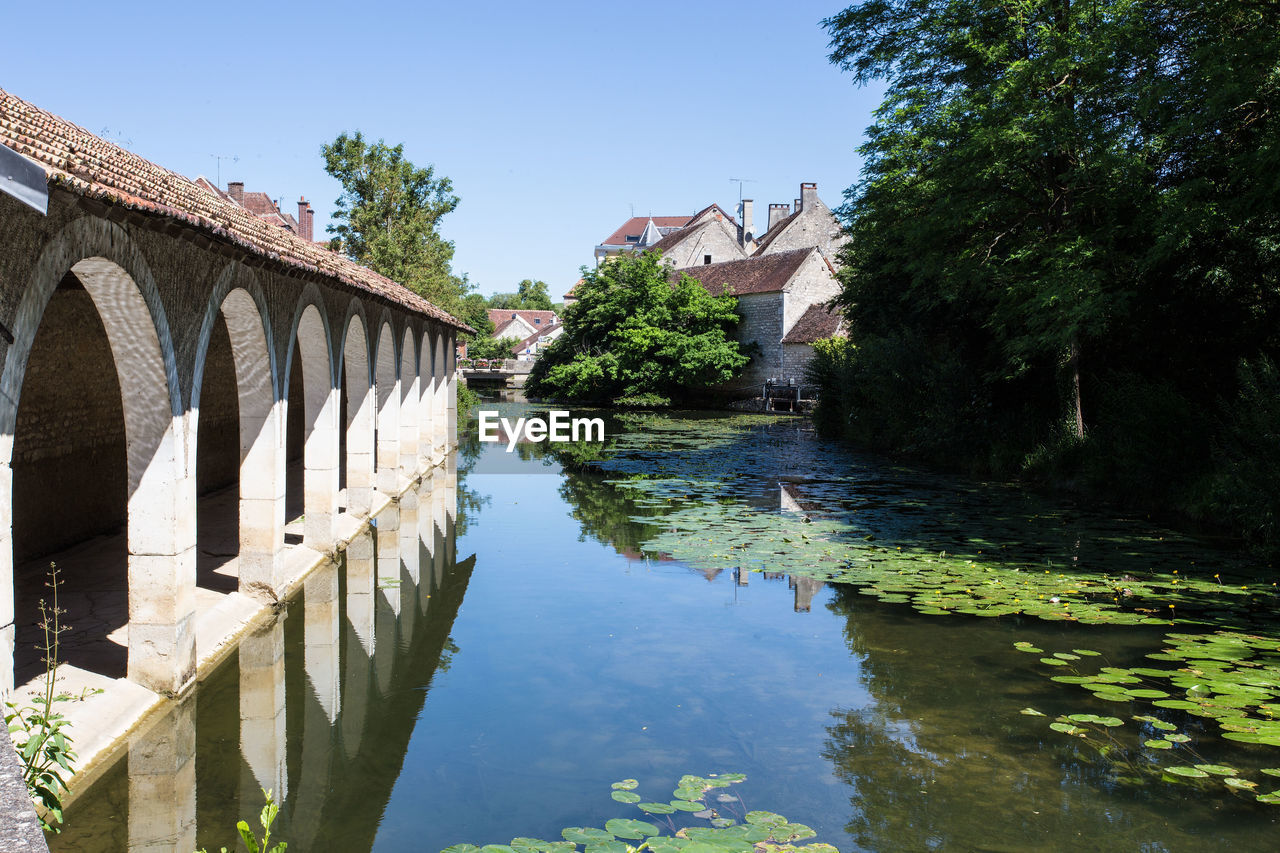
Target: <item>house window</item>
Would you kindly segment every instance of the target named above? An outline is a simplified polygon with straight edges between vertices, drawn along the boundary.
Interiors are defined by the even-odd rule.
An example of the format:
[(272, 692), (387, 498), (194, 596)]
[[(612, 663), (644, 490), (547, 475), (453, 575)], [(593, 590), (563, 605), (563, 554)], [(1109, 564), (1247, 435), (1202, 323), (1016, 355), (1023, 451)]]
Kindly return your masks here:
[(638, 243), (640, 239), (640, 235), (625, 235), (626, 242), (631, 243)]
[(513, 320), (517, 318), (517, 313), (512, 313), (511, 318)]
[(712, 257), (709, 253), (704, 256), (704, 265), (710, 265), (712, 262)]
[(535, 325), (540, 325), (541, 323), (541, 319), (539, 318), (534, 318)]

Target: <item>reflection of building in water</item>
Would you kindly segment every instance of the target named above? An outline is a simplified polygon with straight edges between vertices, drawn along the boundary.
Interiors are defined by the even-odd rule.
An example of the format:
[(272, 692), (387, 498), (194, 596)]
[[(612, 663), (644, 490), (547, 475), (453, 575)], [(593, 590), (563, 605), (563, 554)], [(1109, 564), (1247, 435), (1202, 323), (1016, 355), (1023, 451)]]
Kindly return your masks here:
[(386, 770), (400, 765), (435, 671), (449, 653), (449, 635), (469, 581), (473, 561), (455, 562), (456, 470), (441, 468), (389, 513), (380, 514), (376, 528), (358, 534), (340, 558), (308, 575), (301, 589), (270, 621), (256, 627), (218, 669), (153, 723), (133, 734), (107, 763), (97, 783), (84, 789), (69, 806), (67, 828), (57, 845), (65, 849), (103, 848), (102, 825), (75, 815), (120, 814), (119, 836), (105, 843), (113, 849), (184, 852), (226, 843), (228, 827), (262, 809), (262, 788), (270, 788), (281, 807), (276, 832), (300, 850), (316, 849), (321, 840), (339, 850), (369, 849), (398, 773)]
[(794, 608), (795, 612), (810, 612), (812, 600), (816, 593), (823, 588), (824, 582), (811, 578), (791, 576), (790, 585), (795, 592), (795, 601)]

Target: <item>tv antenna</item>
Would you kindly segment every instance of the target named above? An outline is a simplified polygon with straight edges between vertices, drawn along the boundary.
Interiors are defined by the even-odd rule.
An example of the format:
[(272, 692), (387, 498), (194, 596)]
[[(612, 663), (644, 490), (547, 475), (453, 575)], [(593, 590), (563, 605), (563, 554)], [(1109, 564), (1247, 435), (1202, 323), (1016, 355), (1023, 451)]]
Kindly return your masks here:
[(757, 182), (753, 179), (748, 179), (734, 178), (730, 177), (730, 182), (735, 182), (739, 184), (739, 205), (740, 208), (743, 200), (743, 185), (748, 182)]
[(210, 154), (211, 157), (214, 158), (217, 163), (216, 172), (216, 184), (217, 188), (222, 189), (222, 184), (220, 174), (220, 168), (222, 160), (230, 160), (237, 163), (239, 159), (238, 155), (222, 155)]

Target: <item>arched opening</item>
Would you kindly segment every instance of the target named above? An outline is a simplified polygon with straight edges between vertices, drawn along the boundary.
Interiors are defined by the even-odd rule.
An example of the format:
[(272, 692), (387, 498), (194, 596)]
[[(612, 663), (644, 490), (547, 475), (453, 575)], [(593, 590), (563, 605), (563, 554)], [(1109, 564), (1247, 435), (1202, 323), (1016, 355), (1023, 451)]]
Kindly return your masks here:
[[(126, 536), (128, 481), (125, 420), (117, 369), (106, 330), (91, 296), (75, 273), (68, 271), (53, 292), (35, 336), (24, 377), (13, 446), (13, 539), (16, 597), (15, 683), (21, 684), (43, 672), (38, 646), (39, 599), (51, 599), (46, 584), (50, 561), (58, 564), (62, 584), (60, 605), (69, 611), (62, 623), (74, 626), (78, 642), (67, 644), (62, 658), (76, 666), (116, 678), (125, 675), (127, 660), (128, 577)], [(95, 621), (82, 607), (81, 589), (109, 602)], [(61, 595), (71, 586), (78, 592), (73, 596)]]
[(418, 470), (418, 428), (419, 384), (417, 351), (412, 330), (406, 327), (403, 337), (400, 362), (400, 387), (401, 391), (399, 415), (400, 425), (400, 464), (401, 472), (406, 481), (411, 482), (417, 478)]
[[(61, 639), (65, 684), (94, 686), (92, 675), (127, 676), (154, 690), (177, 690), (194, 669), (193, 613), (195, 578), (194, 530), (181, 522), (194, 514), (194, 486), (182, 457), (187, 420), (175, 416), (175, 363), (163, 315), (157, 300), (155, 318), (134, 277), (110, 259), (92, 256), (75, 262), (65, 274), (36, 281), (24, 294), (0, 382), (12, 403), (0, 404), (0, 417), (13, 435), (9, 505), (15, 508), (12, 548), (3, 558), (19, 560), (15, 577), (17, 684), (40, 672), (39, 654), (25, 655), (39, 637), (38, 600), (49, 597), (43, 570), (56, 561), (63, 584), (58, 594), (68, 631)], [(136, 255), (129, 260), (146, 274)]]
[(251, 295), (241, 287), (229, 292), (217, 310), (205, 320), (209, 328), (203, 361), (198, 366), (192, 405), (198, 411), (197, 446), (198, 541), (197, 582), (201, 589), (217, 592), (247, 591), (256, 583), (275, 584), (283, 538), (284, 511), (280, 501), (275, 402), (270, 354), (262, 312)]
[(426, 472), (433, 462), (432, 453), (432, 419), (434, 398), (434, 385), (432, 373), (432, 337), (429, 330), (424, 330), (419, 340), (419, 350), (418, 373), (419, 379), (418, 436), (418, 452), (421, 471)]
[(375, 467), (375, 409), (374, 390), (370, 377), (368, 335), (364, 323), (358, 314), (350, 319), (346, 332), (343, 350), (342, 392), (345, 459), (343, 486), (345, 490), (345, 506), (348, 513), (363, 517), (368, 515), (371, 509)]
[(333, 387), (329, 356), (328, 338), (324, 321), (315, 305), (308, 303), (299, 316), (290, 350), (286, 399), (286, 439), (285, 542), (292, 544), (301, 543), (323, 551), (331, 546), (338, 487), (337, 395)]
[(400, 395), (397, 383), (397, 362), (393, 334), (389, 323), (383, 323), (377, 346), (376, 393), (377, 405), (376, 438), (376, 484), (379, 491), (388, 496), (397, 495), (399, 484), (399, 409)]
[(433, 359), (434, 399), (432, 432), (433, 436), (433, 458), (439, 460), (443, 456), (447, 435), (446, 371), (444, 345), (445, 347), (445, 335), (443, 330), (437, 330), (435, 337), (435, 354)]

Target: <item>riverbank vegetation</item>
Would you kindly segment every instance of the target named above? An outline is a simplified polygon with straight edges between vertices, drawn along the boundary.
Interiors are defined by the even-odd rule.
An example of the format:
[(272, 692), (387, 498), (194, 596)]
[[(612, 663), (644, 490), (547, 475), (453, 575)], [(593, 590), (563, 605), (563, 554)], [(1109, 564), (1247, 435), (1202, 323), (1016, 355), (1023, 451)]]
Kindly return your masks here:
[(532, 396), (576, 402), (605, 402), (620, 406), (647, 407), (670, 405), (736, 375), (750, 360), (731, 332), (738, 321), (735, 296), (713, 296), (698, 282), (681, 273), (673, 283), (659, 253), (646, 252), (626, 256), (586, 271), (576, 291), (578, 301), (564, 310), (564, 332), (540, 355), (528, 378), (525, 390)]
[(888, 90), (863, 148), (864, 176), (842, 207), (850, 238), (841, 255), (842, 305), (849, 319), (850, 341), (820, 345), (813, 374), (822, 387), (818, 424), (864, 444), (985, 475), (1017, 476), (1072, 488), (1146, 509), (1178, 512), (1273, 551), (1280, 546), (1280, 321), (1280, 130), (1280, 28), (1274, 6), (1249, 2), (1147, 4), (1116, 0), (1093, 3), (959, 4), (923, 0), (902, 4), (857, 3), (825, 21), (835, 62), (861, 84), (885, 80)]

